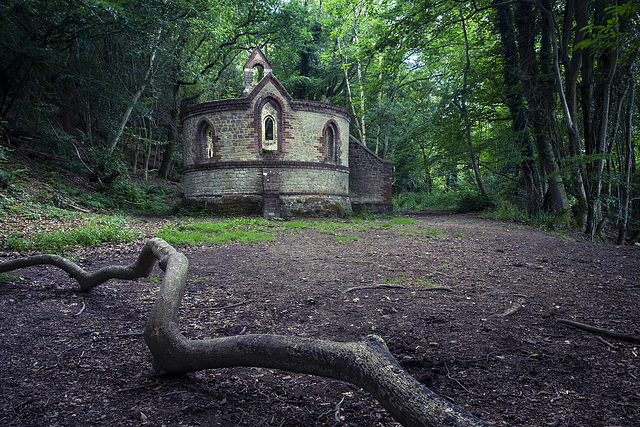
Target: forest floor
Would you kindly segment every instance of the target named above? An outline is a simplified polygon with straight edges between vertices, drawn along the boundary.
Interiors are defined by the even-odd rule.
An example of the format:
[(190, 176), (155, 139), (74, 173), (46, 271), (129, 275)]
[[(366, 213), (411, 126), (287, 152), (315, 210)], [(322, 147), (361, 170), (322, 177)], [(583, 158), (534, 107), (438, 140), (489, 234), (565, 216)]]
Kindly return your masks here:
[[(252, 244), (234, 243), (177, 248), (190, 259), (190, 275), (180, 313), (179, 328), (192, 338), (269, 332), (349, 342), (374, 332), (385, 339), (393, 356), (415, 377), (437, 393), (495, 426), (640, 426), (640, 345), (576, 329), (558, 321), (568, 319), (636, 336), (640, 335), (640, 247), (623, 247), (578, 241), (519, 225), (484, 220), (473, 216), (424, 212), (410, 215), (417, 221), (405, 226), (353, 230), (342, 240), (316, 229), (277, 231), (275, 241)], [(157, 377), (140, 332), (154, 303), (162, 272), (156, 268), (151, 277), (132, 282), (113, 280), (84, 294), (62, 271), (41, 265), (5, 275), (0, 290), (0, 426), (142, 425), (165, 426), (398, 426), (377, 402), (357, 387), (338, 381), (270, 369), (234, 368), (201, 371), (176, 378)], [(109, 244), (75, 251), (71, 258), (90, 271), (111, 264), (130, 264), (136, 257), (143, 240), (132, 244)], [(16, 255), (1, 252), (0, 262)], [(163, 221), (149, 220), (149, 230)], [(374, 287), (381, 284), (393, 284), (399, 287)]]

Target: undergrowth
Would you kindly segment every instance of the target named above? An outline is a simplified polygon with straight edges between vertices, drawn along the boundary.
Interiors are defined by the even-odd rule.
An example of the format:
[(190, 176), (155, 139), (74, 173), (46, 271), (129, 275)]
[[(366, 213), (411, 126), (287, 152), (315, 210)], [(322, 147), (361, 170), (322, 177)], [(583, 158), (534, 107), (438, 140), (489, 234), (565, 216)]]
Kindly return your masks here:
[(488, 219), (526, 224), (539, 229), (557, 232), (562, 221), (558, 216), (541, 211), (534, 214), (530, 214), (523, 208), (507, 201), (503, 201), (498, 204), (496, 208), (480, 216), (482, 219)]
[(425, 193), (427, 192), (407, 192), (396, 195), (393, 202), (397, 211), (402, 212), (414, 210), (427, 210), (450, 211), (462, 213), (483, 211), (495, 207), (496, 203), (492, 198), (483, 196), (476, 191), (466, 189), (455, 191)]
[(126, 218), (117, 216), (103, 216), (88, 218), (82, 226), (68, 229), (62, 229), (49, 232), (41, 232), (29, 235), (14, 234), (9, 236), (0, 243), (4, 248), (20, 251), (36, 250), (49, 253), (60, 254), (71, 248), (78, 246), (94, 246), (108, 242), (122, 242), (133, 241), (139, 237), (139, 233), (128, 227)]

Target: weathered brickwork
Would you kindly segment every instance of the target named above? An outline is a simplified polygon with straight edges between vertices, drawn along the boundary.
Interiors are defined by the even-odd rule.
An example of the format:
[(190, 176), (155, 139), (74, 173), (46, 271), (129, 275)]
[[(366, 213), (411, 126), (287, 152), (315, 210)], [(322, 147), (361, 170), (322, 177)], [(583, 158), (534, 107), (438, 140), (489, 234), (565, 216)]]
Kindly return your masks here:
[[(242, 98), (216, 101), (199, 104), (185, 109), (181, 115), (184, 137), (184, 192), (187, 199), (205, 202), (215, 211), (233, 209), (235, 197), (242, 211), (263, 209), (263, 215), (268, 217), (323, 213), (342, 214), (351, 212), (351, 203), (383, 206), (390, 205), (390, 166), (361, 146), (349, 142), (350, 116), (344, 109), (320, 102), (294, 100), (272, 74), (270, 65), (260, 50), (256, 48), (244, 68), (245, 88)], [(258, 65), (264, 68), (264, 77), (258, 82), (253, 81), (253, 67)], [(361, 173), (377, 175), (369, 177), (359, 177)]]
[(371, 151), (354, 138), (350, 138), (349, 142), (350, 150), (350, 169), (351, 171), (349, 183), (351, 201), (353, 209), (357, 210), (365, 207), (374, 212), (389, 212), (393, 210), (391, 189), (392, 185), (392, 166), (390, 162), (382, 160)]

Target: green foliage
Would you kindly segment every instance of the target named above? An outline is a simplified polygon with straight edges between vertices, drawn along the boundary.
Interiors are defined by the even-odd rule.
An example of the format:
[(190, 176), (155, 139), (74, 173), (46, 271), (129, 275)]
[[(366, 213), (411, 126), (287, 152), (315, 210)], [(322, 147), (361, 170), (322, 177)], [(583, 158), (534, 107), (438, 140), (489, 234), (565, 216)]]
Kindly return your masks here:
[(174, 191), (164, 186), (153, 184), (137, 184), (126, 179), (119, 179), (109, 185), (101, 184), (96, 184), (97, 194), (91, 195), (76, 193), (81, 199), (83, 203), (92, 208), (100, 210), (105, 209), (122, 211), (131, 214), (166, 214), (170, 211), (171, 207), (167, 205), (167, 201), (174, 193)]
[(512, 222), (518, 222), (525, 223), (529, 220), (529, 216), (525, 209), (507, 201), (500, 201), (495, 209), (482, 215), (481, 218)]
[(398, 211), (427, 210), (455, 211), (460, 213), (481, 211), (495, 206), (495, 202), (491, 198), (485, 197), (474, 191), (462, 190), (457, 191), (424, 193), (426, 192), (412, 193), (403, 193), (399, 194), (394, 197), (394, 205)]
[(491, 208), (495, 207), (495, 201), (489, 197), (483, 195), (475, 192), (463, 192), (460, 196), (456, 204), (456, 211), (460, 213), (475, 212), (483, 211)]
[(543, 211), (539, 211), (530, 215), (526, 209), (510, 202), (506, 201), (501, 201), (496, 208), (482, 215), (481, 218), (510, 222), (523, 223), (539, 229), (548, 230), (557, 230), (563, 223), (563, 218)]
[(50, 253), (62, 253), (76, 246), (96, 246), (102, 243), (113, 242), (125, 242), (132, 241), (138, 238), (139, 234), (127, 227), (127, 220), (122, 217), (114, 216), (110, 217), (98, 217), (90, 218), (85, 225), (67, 230), (59, 230), (51, 232), (42, 232), (27, 236), (14, 235), (9, 237), (3, 244), (6, 248), (21, 251), (34, 250)]

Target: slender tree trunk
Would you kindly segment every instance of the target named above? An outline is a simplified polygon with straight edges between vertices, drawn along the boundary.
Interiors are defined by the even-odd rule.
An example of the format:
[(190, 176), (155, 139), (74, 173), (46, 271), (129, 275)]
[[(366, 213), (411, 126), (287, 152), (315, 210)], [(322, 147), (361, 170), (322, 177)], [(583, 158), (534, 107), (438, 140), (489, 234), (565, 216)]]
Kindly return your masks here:
[(600, 222), (602, 218), (602, 211), (601, 194), (603, 186), (603, 173), (605, 162), (604, 155), (607, 151), (610, 109), (611, 101), (611, 92), (613, 79), (616, 73), (617, 53), (613, 51), (607, 56), (607, 60), (598, 61), (606, 63), (605, 70), (606, 78), (602, 84), (601, 95), (602, 93), (601, 112), (599, 119), (599, 130), (596, 142), (594, 154), (599, 155), (594, 164), (593, 172), (591, 175), (591, 198), (587, 218), (587, 233), (593, 241), (597, 231), (597, 226)]
[(630, 193), (631, 179), (633, 167), (633, 156), (635, 148), (634, 145), (632, 120), (633, 118), (633, 103), (635, 96), (635, 76), (631, 73), (631, 78), (631, 94), (628, 105), (625, 138), (625, 157), (622, 174), (621, 197), (621, 217), (619, 225), (618, 235), (616, 243), (620, 246), (624, 244), (629, 222)]
[[(583, 62), (583, 49), (575, 47), (583, 40), (585, 35), (583, 29), (588, 23), (588, 10), (589, 0), (568, 0), (565, 11), (564, 34), (561, 53), (564, 60), (566, 97), (565, 104), (566, 104), (567, 130), (570, 152), (574, 166), (574, 174), (573, 193), (577, 200), (577, 208), (575, 212), (575, 220), (578, 227), (583, 228), (586, 223), (588, 204), (585, 182), (587, 178), (586, 169), (583, 159), (583, 149), (579, 129), (577, 125), (578, 116), (577, 103), (577, 83), (580, 69)], [(573, 54), (571, 58), (568, 57), (568, 44), (573, 28), (573, 17), (575, 17), (577, 31), (574, 38), (573, 47)], [(548, 14), (548, 18), (553, 24), (553, 16)], [(556, 68), (559, 73), (559, 63)], [(557, 54), (555, 62), (559, 59)], [(555, 46), (556, 52), (559, 46)]]
[(180, 84), (176, 81), (173, 87), (173, 102), (169, 114), (169, 120), (168, 133), (167, 137), (168, 141), (163, 154), (162, 163), (158, 172), (159, 176), (165, 179), (168, 178), (171, 164), (178, 137), (178, 132), (177, 130), (180, 105)]
[[(376, 137), (375, 154), (378, 155), (380, 146), (381, 125), (382, 115), (382, 88), (381, 86), (377, 94), (377, 126)], [(379, 75), (379, 79), (382, 83), (382, 56), (381, 53), (378, 57)]]
[(139, 87), (135, 92), (130, 101), (119, 123), (118, 127), (109, 147), (109, 152), (113, 152), (117, 145), (134, 108), (150, 81), (153, 71), (154, 63), (159, 45), (162, 28), (159, 28), (156, 35), (152, 48), (147, 69)]
[[(514, 26), (512, 9), (511, 5), (499, 5), (496, 9), (497, 13), (498, 25), (502, 40), (504, 60), (503, 71), (506, 88), (506, 102), (512, 118), (512, 128), (517, 138), (522, 158), (521, 168), (527, 200), (527, 209), (530, 214), (537, 212), (542, 208), (542, 195), (539, 175), (535, 163), (533, 147), (528, 128), (528, 116), (524, 104), (522, 91), (520, 87), (519, 63)], [(495, 0), (497, 4), (501, 0)]]
[(469, 46), (465, 20), (463, 18), (462, 22), (462, 26), (465, 43), (465, 56), (466, 60), (463, 72), (463, 87), (462, 91), (463, 95), (460, 106), (461, 113), (465, 124), (465, 132), (471, 163), (479, 190), (484, 197), (488, 197), (488, 193), (484, 185), (475, 153), (473, 145), (471, 130), (471, 125), (468, 112), (467, 103), (468, 90), (467, 79), (468, 73), (470, 69), (470, 65)]
[(356, 127), (360, 135), (360, 139), (364, 146), (364, 134), (362, 133), (362, 129), (360, 125), (360, 121), (356, 112), (351, 89), (351, 85), (349, 80), (348, 71), (348, 59), (346, 55), (343, 51), (341, 44), (341, 39), (340, 36), (337, 40), (338, 49), (342, 62), (342, 66), (344, 74), (349, 102), (352, 108), (352, 112), (356, 123)]

